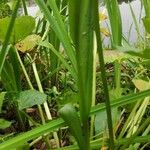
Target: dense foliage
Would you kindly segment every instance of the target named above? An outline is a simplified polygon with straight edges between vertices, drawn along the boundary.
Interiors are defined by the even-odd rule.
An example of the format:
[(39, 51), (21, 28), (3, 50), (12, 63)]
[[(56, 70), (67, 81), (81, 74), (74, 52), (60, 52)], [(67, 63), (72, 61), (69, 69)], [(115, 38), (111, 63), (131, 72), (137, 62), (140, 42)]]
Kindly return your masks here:
[[(34, 6), (38, 6), (39, 10), (36, 17), (30, 16), (28, 7), (29, 1), (23, 0), (6, 1), (0, 1), (0, 150), (19, 149), (58, 149), (69, 150), (78, 149), (82, 150), (99, 149), (123, 150), (132, 149), (150, 149), (150, 99), (150, 46), (149, 42), (150, 24), (150, 0), (141, 0), (141, 4), (145, 11), (145, 17), (140, 19), (145, 30), (145, 36), (139, 31), (139, 23), (136, 18), (132, 5), (128, 3), (131, 12), (138, 37), (137, 44), (129, 43), (129, 40), (122, 34), (122, 20), (119, 7), (117, 0), (105, 0), (105, 7), (107, 10), (108, 16), (99, 10), (99, 1), (87, 0), (47, 0), (33, 0)], [(100, 23), (106, 20), (110, 22), (110, 26), (102, 28)], [(108, 48), (103, 42), (104, 39), (110, 37), (110, 44)]]

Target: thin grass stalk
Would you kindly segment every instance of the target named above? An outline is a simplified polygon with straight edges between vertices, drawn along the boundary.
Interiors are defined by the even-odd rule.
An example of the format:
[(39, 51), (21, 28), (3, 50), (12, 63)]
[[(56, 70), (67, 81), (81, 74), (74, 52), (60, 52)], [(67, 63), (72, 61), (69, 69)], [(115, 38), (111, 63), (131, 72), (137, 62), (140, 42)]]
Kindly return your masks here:
[(120, 98), (121, 94), (121, 61), (116, 60), (114, 64), (115, 68), (115, 86), (117, 94), (117, 98)]
[(20, 1), (21, 0), (18, 0), (16, 3), (12, 16), (7, 30), (6, 35), (2, 48), (0, 52), (0, 76), (2, 71), (2, 70), (6, 57), (8, 53), (9, 49), (7, 49), (8, 45), (9, 45), (9, 41), (12, 33), (14, 24), (15, 24), (15, 20), (17, 16), (17, 12), (19, 7)]
[[(119, 145), (123, 145), (128, 143), (132, 144), (137, 143), (142, 143), (149, 142), (150, 136), (150, 135), (145, 135), (147, 136), (138, 136), (130, 138), (124, 138), (119, 140), (114, 143), (119, 146)], [(121, 149), (124, 150), (126, 149)], [(119, 150), (120, 150), (120, 149), (119, 148)]]
[(120, 133), (118, 138), (122, 138), (125, 133), (131, 124), (131, 120), (134, 115), (135, 114), (137, 109), (141, 103), (141, 101), (140, 101), (138, 102), (137, 102), (133, 109), (132, 110), (132, 111), (126, 121)]
[[(145, 136), (149, 134), (150, 130), (150, 125), (145, 129), (146, 130), (142, 132), (142, 136)], [(142, 143), (136, 143), (133, 147), (137, 149), (138, 149), (141, 144)], [(149, 143), (146, 143), (147, 147)], [(140, 150), (144, 149), (142, 148), (140, 148)]]
[(106, 107), (107, 119), (108, 126), (109, 132), (109, 139), (110, 149), (113, 150), (114, 148), (114, 139), (113, 126), (112, 119), (111, 110), (110, 101), (108, 88), (106, 74), (105, 67), (104, 58), (102, 45), (100, 32), (99, 17), (98, 1), (95, 1), (95, 16), (94, 14), (95, 18), (95, 29), (97, 40), (97, 50), (99, 57), (99, 61), (101, 72), (102, 81), (103, 85), (105, 100)]
[(25, 0), (22, 0), (22, 3), (25, 16), (26, 15), (28, 15), (28, 13)]
[(134, 116), (135, 117), (131, 120), (132, 122), (132, 123), (128, 132), (126, 136), (126, 137), (130, 137), (133, 133), (134, 135), (134, 133), (139, 127), (139, 125), (145, 112), (150, 100), (150, 97), (146, 97), (138, 110)]
[[(92, 98), (92, 102), (91, 107), (94, 107), (95, 105), (96, 100), (95, 102), (96, 87), (96, 61), (93, 61), (93, 89), (92, 87), (93, 90), (92, 95), (93, 93)], [(94, 45), (93, 50), (93, 60), (96, 60), (97, 52), (96, 38), (96, 34), (94, 34), (94, 39), (93, 37), (94, 42), (93, 40)], [(90, 137), (92, 137), (94, 133), (94, 126), (95, 120), (95, 116), (93, 116), (91, 117), (90, 132)]]
[(144, 121), (144, 122), (138, 129), (131, 137), (128, 138), (132, 140), (128, 140), (130, 141), (124, 144), (124, 146), (119, 150), (124, 150), (127, 146), (131, 144), (133, 139), (137, 137), (135, 136), (138, 136), (144, 129), (145, 131), (145, 127), (146, 129), (148, 125), (149, 127), (150, 121), (150, 117), (148, 118)]
[(137, 33), (137, 35), (139, 42), (142, 42), (143, 39), (141, 33), (140, 35), (140, 30), (136, 17), (132, 7), (129, 1), (129, 5), (132, 16), (135, 27), (135, 29)]
[[(44, 90), (43, 90), (41, 82), (38, 74), (35, 62), (33, 62), (32, 65), (33, 70), (37, 84), (40, 92), (44, 93)], [(46, 115), (48, 119), (48, 120), (52, 120), (52, 116), (49, 109), (47, 102), (43, 102), (45, 103), (43, 104), (45, 109)], [(57, 133), (58, 132), (53, 132), (53, 135), (58, 149), (60, 147), (59, 144), (59, 139)]]
[[(22, 69), (27, 81), (30, 88), (31, 89), (33, 90), (34, 88), (29, 77), (24, 65), (17, 50), (16, 49), (16, 53), (20, 64), (22, 68)], [(42, 109), (40, 105), (38, 105), (38, 108), (43, 125), (45, 122), (44, 114), (43, 113)]]

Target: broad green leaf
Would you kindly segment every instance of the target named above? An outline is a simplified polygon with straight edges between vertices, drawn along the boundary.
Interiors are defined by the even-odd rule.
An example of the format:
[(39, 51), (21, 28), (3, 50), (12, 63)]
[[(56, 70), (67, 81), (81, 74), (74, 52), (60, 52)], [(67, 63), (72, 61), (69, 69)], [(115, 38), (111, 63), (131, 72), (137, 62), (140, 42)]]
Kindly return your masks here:
[[(35, 19), (33, 17), (29, 16), (22, 16), (17, 18), (16, 18), (12, 33), (10, 38), (10, 42), (13, 44), (20, 40), (21, 40), (25, 37), (29, 35), (33, 30), (35, 26)], [(7, 33), (8, 28), (11, 18), (7, 17), (6, 18), (0, 19), (0, 41), (3, 42), (4, 42), (6, 35), (6, 31)]]
[(79, 146), (81, 149), (84, 148), (84, 141), (82, 132), (81, 123), (78, 115), (73, 105), (69, 103), (70, 104), (67, 104), (59, 110), (59, 113), (61, 117), (62, 117), (69, 127), (73, 135), (76, 139), (79, 145)]
[(24, 53), (30, 51), (40, 42), (41, 38), (39, 35), (33, 34), (34, 35), (30, 35), (26, 37), (26, 38), (19, 42), (15, 45), (16, 49)]
[[(96, 114), (95, 117), (95, 133), (98, 134), (101, 132), (103, 132), (107, 131), (107, 115), (105, 110), (103, 111), (102, 111)], [(121, 113), (117, 110), (118, 109), (114, 107), (113, 109), (112, 107), (111, 113), (112, 111), (112, 116), (113, 126), (115, 127), (118, 120), (119, 120)]]
[(101, 132), (105, 132), (107, 129), (107, 116), (106, 111), (104, 111), (97, 113), (95, 116), (95, 134), (99, 134)]
[(0, 129), (4, 129), (10, 126), (11, 124), (11, 122), (4, 119), (0, 119)]
[(15, 98), (18, 103), (18, 106), (20, 110), (31, 107), (35, 105), (39, 105), (45, 102), (47, 98), (47, 96), (45, 94), (35, 90), (25, 90), (27, 91), (23, 91), (17, 94), (16, 98)]
[(137, 89), (141, 91), (147, 90), (150, 89), (150, 82), (145, 81), (140, 79), (136, 79), (132, 80), (132, 81)]
[(0, 95), (0, 113), (1, 113), (3, 102), (6, 92), (1, 92)]
[[(106, 110), (102, 111), (96, 114), (95, 117), (95, 130), (96, 134), (97, 134), (101, 132), (105, 132), (107, 129), (107, 117)], [(119, 119), (121, 114), (119, 110), (118, 112), (118, 107), (113, 107), (115, 108), (111, 108), (112, 116), (113, 126), (115, 126)], [(119, 94), (117, 90), (112, 90), (109, 92), (110, 98), (111, 101), (115, 100), (120, 97), (120, 91)]]

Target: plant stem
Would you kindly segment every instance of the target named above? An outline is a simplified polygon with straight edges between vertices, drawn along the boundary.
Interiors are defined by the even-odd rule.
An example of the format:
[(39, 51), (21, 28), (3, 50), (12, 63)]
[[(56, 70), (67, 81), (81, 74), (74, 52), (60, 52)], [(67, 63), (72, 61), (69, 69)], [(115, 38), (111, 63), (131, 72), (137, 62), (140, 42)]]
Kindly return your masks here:
[(110, 101), (108, 89), (106, 75), (104, 60), (103, 51), (101, 40), (100, 30), (99, 21), (99, 16), (98, 1), (96, 1), (95, 4), (95, 20), (94, 18), (95, 22), (95, 28), (97, 40), (97, 49), (99, 57), (99, 60), (101, 72), (102, 80), (105, 96), (105, 102), (106, 106), (107, 118), (109, 133), (110, 143), (110, 149), (113, 150), (114, 148), (114, 135), (113, 130), (112, 119), (111, 110)]
[[(92, 107), (95, 106), (95, 98), (96, 84), (96, 60), (95, 62), (96, 58), (96, 56), (97, 52), (96, 54), (97, 49), (96, 44), (96, 36), (94, 33), (94, 41), (93, 56), (93, 61), (94, 59), (93, 64), (93, 86), (92, 91), (93, 89), (92, 95), (93, 93), (92, 98), (92, 106), (91, 104)], [(90, 136), (91, 137), (92, 137), (94, 132), (94, 126), (95, 120), (95, 116), (92, 116), (91, 119)]]
[[(41, 82), (37, 71), (36, 65), (34, 61), (31, 62), (33, 62), (32, 65), (35, 77), (38, 87), (40, 92), (44, 93), (44, 90), (43, 90)], [(48, 102), (44, 102), (44, 106), (45, 110), (48, 120), (52, 120), (52, 117), (47, 103)], [(53, 132), (53, 135), (56, 142), (57, 147), (59, 148), (59, 140), (58, 136), (56, 132)], [(29, 54), (30, 60), (31, 58)]]
[(115, 86), (117, 94), (117, 98), (120, 98), (121, 94), (121, 82), (120, 84), (121, 78), (121, 62), (117, 60), (116, 60), (114, 65), (115, 67)]
[[(27, 81), (30, 88), (31, 89), (33, 90), (34, 88), (31, 82), (26, 70), (23, 63), (17, 50), (16, 51), (17, 57), (22, 68), (22, 69)], [(43, 124), (45, 123), (44, 115), (42, 109), (40, 105), (38, 105), (38, 107), (41, 119)]]
[(28, 15), (28, 13), (26, 5), (25, 0), (22, 0), (22, 1), (24, 12), (25, 15)]

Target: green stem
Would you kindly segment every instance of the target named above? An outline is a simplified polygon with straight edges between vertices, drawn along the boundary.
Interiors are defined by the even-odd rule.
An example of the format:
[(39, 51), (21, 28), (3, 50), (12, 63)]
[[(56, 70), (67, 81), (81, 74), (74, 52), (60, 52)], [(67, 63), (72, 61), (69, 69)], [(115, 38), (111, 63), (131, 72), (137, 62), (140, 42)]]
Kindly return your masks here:
[(121, 82), (120, 84), (121, 78), (121, 62), (117, 60), (116, 59), (114, 66), (115, 64), (115, 86), (117, 94), (117, 98), (120, 98), (121, 94)]
[[(19, 54), (17, 50), (16, 51), (17, 57), (22, 68), (22, 69), (27, 81), (30, 88), (30, 89), (34, 89), (34, 88), (31, 82), (27, 72), (21, 59)], [(44, 115), (42, 109), (40, 105), (38, 105), (38, 108), (43, 125), (45, 122)]]
[(109, 135), (110, 149), (113, 150), (114, 148), (114, 135), (113, 130), (112, 119), (111, 110), (110, 101), (108, 89), (106, 75), (104, 60), (103, 51), (101, 40), (100, 30), (99, 21), (99, 16), (98, 1), (95, 1), (95, 20), (94, 18), (95, 22), (95, 29), (97, 40), (97, 49), (99, 57), (99, 60), (101, 72), (102, 81), (105, 95), (105, 102), (106, 106), (107, 118), (109, 133)]
[[(94, 41), (93, 56), (93, 61), (94, 59), (93, 64), (93, 86), (92, 91), (93, 89), (92, 96), (92, 107), (95, 106), (95, 99), (96, 85), (96, 60), (95, 62), (96, 58), (96, 53), (97, 55), (96, 50), (97, 52), (96, 43), (96, 37), (94, 33)], [(95, 117), (96, 116), (92, 116), (91, 119), (90, 135), (90, 137), (93, 137), (94, 131)]]
[[(32, 65), (33, 70), (36, 81), (40, 92), (44, 93), (44, 90), (43, 90), (41, 82), (37, 71), (36, 65), (34, 61), (32, 59), (30, 55), (28, 55), (31, 60), (32, 63), (33, 61)], [(52, 117), (48, 106), (47, 102), (44, 102), (44, 106), (45, 110), (48, 120), (52, 120)], [(59, 140), (58, 136), (56, 132), (53, 132), (53, 135), (56, 142), (57, 147), (59, 148), (60, 147), (59, 144)]]
[(22, 0), (22, 1), (24, 12), (25, 15), (28, 15), (28, 13), (26, 5), (25, 0)]

